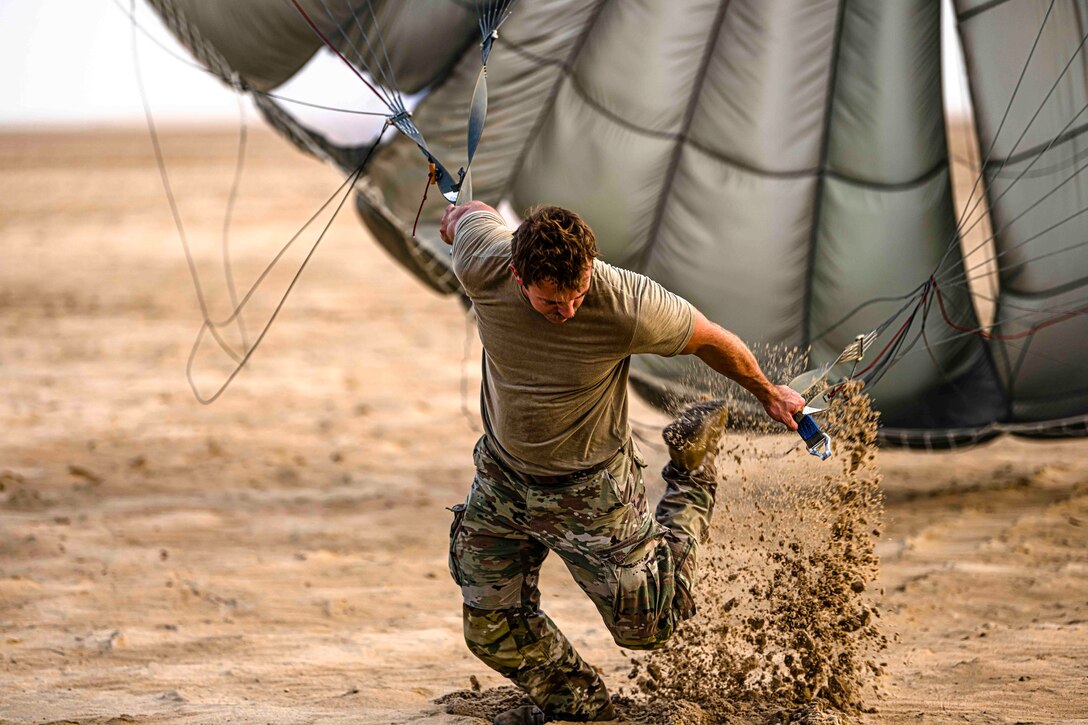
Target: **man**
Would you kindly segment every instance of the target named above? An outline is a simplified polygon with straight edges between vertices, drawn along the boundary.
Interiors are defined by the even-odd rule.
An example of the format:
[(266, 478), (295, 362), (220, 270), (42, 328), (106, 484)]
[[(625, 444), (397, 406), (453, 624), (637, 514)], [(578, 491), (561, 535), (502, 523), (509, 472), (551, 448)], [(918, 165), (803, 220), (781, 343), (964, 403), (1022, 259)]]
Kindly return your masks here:
[(481, 406), (485, 432), (474, 450), (476, 474), (466, 502), (454, 507), (449, 559), (452, 576), (462, 589), (465, 639), (474, 655), (521, 687), (535, 703), (498, 716), (496, 725), (537, 724), (553, 718), (586, 721), (614, 719), (614, 712), (604, 683), (539, 607), (538, 572), (549, 550), (556, 552), (596, 606), (618, 645), (636, 650), (663, 645), (679, 623), (696, 612), (692, 597), (697, 547), (707, 539), (717, 483), (712, 460), (727, 416), (722, 400), (692, 406), (664, 432), (671, 460), (663, 471), (667, 489), (653, 516), (648, 513), (642, 476), (645, 463), (631, 439), (627, 416), (627, 381), (631, 354), (695, 355), (754, 394), (772, 418), (796, 430), (792, 416), (805, 401), (788, 387), (770, 384), (744, 342), (647, 277), (601, 262), (592, 231), (576, 213), (555, 207), (535, 208), (513, 234), (494, 209), (478, 201), (448, 208), (439, 227), (442, 239), (453, 246), (453, 269), (474, 306), (484, 351)]

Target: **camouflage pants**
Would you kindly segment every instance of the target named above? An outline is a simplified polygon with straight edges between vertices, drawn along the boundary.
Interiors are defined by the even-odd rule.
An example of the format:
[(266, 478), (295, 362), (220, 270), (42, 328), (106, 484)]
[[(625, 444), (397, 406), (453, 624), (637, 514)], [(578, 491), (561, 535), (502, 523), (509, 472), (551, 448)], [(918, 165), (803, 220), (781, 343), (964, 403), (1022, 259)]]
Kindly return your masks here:
[(627, 649), (651, 649), (663, 645), (679, 622), (695, 614), (691, 593), (698, 545), (706, 540), (714, 501), (714, 475), (712, 469), (689, 473), (668, 464), (663, 472), (667, 488), (654, 516), (648, 514), (642, 471), (646, 464), (632, 441), (599, 472), (574, 476), (558, 485), (527, 485), (494, 458), (482, 437), (474, 451), (476, 473), (467, 501), (454, 507), (449, 560), (452, 577), (461, 588), (464, 601), (464, 634), (470, 650), (492, 668), (515, 682), (549, 715), (584, 720), (607, 712), (610, 697), (598, 673), (582, 659), (550, 619), (540, 609), (539, 570), (550, 549), (556, 552), (597, 608), (616, 642)]

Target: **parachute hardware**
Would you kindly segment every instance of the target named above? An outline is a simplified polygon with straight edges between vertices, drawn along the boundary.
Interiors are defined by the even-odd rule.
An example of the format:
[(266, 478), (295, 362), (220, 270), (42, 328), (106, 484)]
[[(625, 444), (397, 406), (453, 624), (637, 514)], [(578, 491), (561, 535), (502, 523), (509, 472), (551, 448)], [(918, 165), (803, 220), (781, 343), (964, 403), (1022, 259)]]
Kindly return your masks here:
[(798, 432), (804, 441), (809, 454), (819, 457), (822, 462), (832, 455), (831, 440), (829, 435), (821, 431), (811, 416), (804, 414), (798, 414), (793, 417), (798, 423)]
[[(811, 401), (807, 401), (803, 411), (793, 416), (798, 425), (798, 432), (804, 441), (808, 452), (824, 461), (832, 455), (831, 438), (819, 428), (811, 414), (823, 411), (830, 405), (830, 399), (838, 388), (832, 388)], [(865, 334), (858, 335), (840, 354), (837, 358), (817, 368), (804, 372), (793, 379), (788, 386), (803, 397), (824, 380), (835, 366), (842, 364), (859, 362), (877, 337), (875, 330)], [(852, 372), (846, 379), (852, 378)]]
[(483, 64), (485, 67), (494, 43), (499, 37), (497, 29), (485, 35), (484, 39), (481, 43), (481, 51)]

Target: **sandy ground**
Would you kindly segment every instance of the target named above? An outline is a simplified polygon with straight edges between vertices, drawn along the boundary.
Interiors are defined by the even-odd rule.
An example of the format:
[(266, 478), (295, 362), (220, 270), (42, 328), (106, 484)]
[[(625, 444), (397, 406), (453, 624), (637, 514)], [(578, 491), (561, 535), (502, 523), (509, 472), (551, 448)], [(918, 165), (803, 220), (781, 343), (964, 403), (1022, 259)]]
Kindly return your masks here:
[[(463, 412), (462, 373), (474, 411), (479, 350), (457, 302), (427, 292), (371, 243), (349, 209), (337, 220), (252, 364), (215, 405), (200, 406), (188, 390), (183, 370), (201, 316), (145, 133), (137, 132), (0, 136), (0, 690), (0, 723), (481, 723), (477, 718), (448, 714), (433, 699), (477, 679), (486, 689), (504, 682), (470, 656), (460, 638), (459, 596), (446, 571), (447, 507), (463, 499), (469, 482), (476, 420)], [(929, 455), (890, 450), (880, 452), (887, 506), (878, 601), (892, 645), (883, 655), (888, 668), (863, 722), (1088, 722), (1088, 444), (1007, 439), (971, 451)], [(236, 277), (246, 284), (341, 180), (334, 171), (302, 157), (266, 133), (255, 133), (230, 239)], [(231, 308), (218, 257), (236, 150), (232, 133), (173, 132), (166, 133), (169, 168), (214, 316)], [(624, 684), (629, 664), (560, 565), (549, 560), (543, 583), (545, 608), (612, 684)], [(206, 391), (222, 380), (224, 357), (205, 345), (197, 359), (198, 379)], [(250, 340), (287, 280), (278, 274), (245, 318)], [(661, 416), (637, 404), (634, 418), (655, 425)], [(793, 439), (771, 436), (757, 444), (786, 449)], [(647, 445), (654, 471), (665, 454)], [(797, 466), (819, 465), (798, 452)]]

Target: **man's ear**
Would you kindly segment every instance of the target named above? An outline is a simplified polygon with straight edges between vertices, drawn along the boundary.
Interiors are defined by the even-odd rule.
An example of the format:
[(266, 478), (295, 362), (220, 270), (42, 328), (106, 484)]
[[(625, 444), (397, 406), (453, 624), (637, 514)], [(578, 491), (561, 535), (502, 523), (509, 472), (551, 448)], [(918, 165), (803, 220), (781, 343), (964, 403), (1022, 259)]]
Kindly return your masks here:
[(519, 286), (524, 286), (516, 268), (512, 263), (508, 264), (508, 269), (510, 270)]

